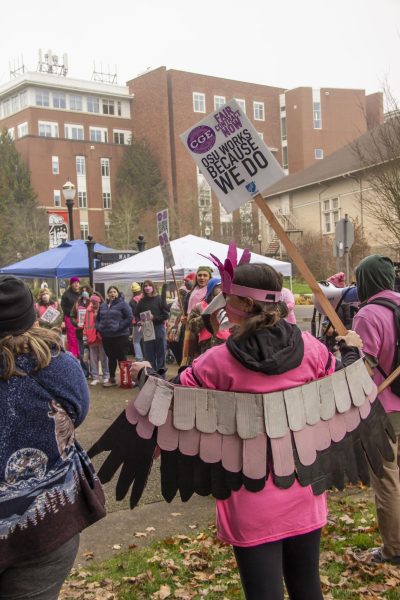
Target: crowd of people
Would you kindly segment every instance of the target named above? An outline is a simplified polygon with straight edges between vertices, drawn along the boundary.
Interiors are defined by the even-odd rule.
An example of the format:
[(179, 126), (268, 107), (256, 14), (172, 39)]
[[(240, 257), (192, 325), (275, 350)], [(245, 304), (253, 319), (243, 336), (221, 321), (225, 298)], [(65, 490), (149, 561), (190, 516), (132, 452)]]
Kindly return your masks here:
[[(74, 438), (74, 429), (86, 416), (89, 399), (86, 379), (91, 379), (90, 385), (117, 386), (117, 365), (133, 355), (132, 375), (135, 385), (144, 369), (165, 379), (167, 346), (181, 367), (173, 382), (179, 385), (253, 394), (280, 391), (321, 379), (364, 356), (378, 386), (397, 365), (399, 340), (396, 324), (400, 310), (400, 294), (395, 291), (395, 272), (391, 259), (375, 255), (365, 258), (355, 270), (358, 306), (352, 298), (350, 314), (341, 301), (342, 315), (350, 332), (339, 338), (327, 322), (322, 340), (297, 328), (293, 293), (283, 287), (282, 276), (266, 264), (235, 264), (221, 277), (215, 277), (210, 266), (202, 266), (186, 276), (174, 297), (168, 296), (165, 283), (160, 291), (152, 280), (131, 283), (132, 297), (126, 298), (114, 284), (107, 289), (105, 298), (73, 276), (59, 302), (44, 285), (35, 301), (25, 283), (11, 276), (0, 276), (0, 517), (0, 598), (25, 597), (55, 598), (77, 552), (79, 531), (104, 515), (99, 483), (89, 462), (90, 488), (97, 491), (98, 504), (89, 503), (75, 480), (82, 477), (81, 462), (88, 460)], [(218, 537), (232, 545), (247, 600), (282, 600), (284, 580), (290, 598), (300, 600), (322, 600), (319, 572), (319, 547), (322, 528), (328, 519), (326, 494), (314, 495), (310, 486), (292, 485), (289, 490), (277, 489), (271, 476), (262, 490), (255, 493), (240, 487), (225, 500), (217, 500)], [(383, 545), (371, 552), (371, 562), (400, 565), (400, 395), (394, 383), (379, 396), (394, 431), (393, 461), (384, 460), (383, 478), (370, 473)], [(43, 492), (68, 497), (71, 503), (40, 504)], [(345, 278), (340, 273), (330, 277), (330, 283), (341, 289)], [(38, 509), (42, 519), (29, 518)]]

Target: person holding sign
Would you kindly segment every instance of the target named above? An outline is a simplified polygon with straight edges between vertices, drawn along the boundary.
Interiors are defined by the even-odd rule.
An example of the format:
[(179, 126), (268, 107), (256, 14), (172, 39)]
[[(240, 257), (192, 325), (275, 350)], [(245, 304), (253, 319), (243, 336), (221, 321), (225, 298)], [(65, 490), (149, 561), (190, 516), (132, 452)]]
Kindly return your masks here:
[(60, 327), (63, 319), (61, 311), (58, 303), (52, 299), (52, 292), (46, 287), (44, 287), (39, 290), (38, 300), (35, 304), (35, 310), (38, 320), (39, 326), (49, 329), (57, 327)]
[(143, 298), (138, 302), (135, 313), (136, 320), (142, 322), (143, 340), (143, 351), (145, 360), (149, 362), (157, 373), (163, 376), (166, 371), (165, 354), (166, 356), (166, 333), (165, 322), (168, 318), (169, 314), (169, 310), (166, 302), (164, 285), (161, 297), (158, 293), (152, 280), (145, 280), (143, 284)]

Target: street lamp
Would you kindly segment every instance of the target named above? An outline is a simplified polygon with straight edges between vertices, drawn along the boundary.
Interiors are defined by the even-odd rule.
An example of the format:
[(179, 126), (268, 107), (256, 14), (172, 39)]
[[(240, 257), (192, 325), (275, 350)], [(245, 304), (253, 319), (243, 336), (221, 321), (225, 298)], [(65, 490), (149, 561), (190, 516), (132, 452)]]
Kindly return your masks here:
[(259, 254), (261, 254), (261, 250), (262, 238), (261, 234), (262, 233), (258, 234), (259, 250)]
[(74, 200), (76, 192), (76, 188), (74, 184), (68, 180), (63, 186), (62, 190), (64, 198), (65, 199), (68, 211), (68, 216), (70, 232), (70, 241), (74, 240), (73, 217), (73, 212)]
[(207, 240), (210, 238), (211, 230), (209, 226), (207, 226), (204, 228), (204, 232)]
[(93, 281), (94, 259), (94, 247), (96, 242), (95, 241), (91, 235), (88, 235), (88, 239), (85, 242), (88, 252), (89, 277), (90, 285), (92, 289), (93, 287)]

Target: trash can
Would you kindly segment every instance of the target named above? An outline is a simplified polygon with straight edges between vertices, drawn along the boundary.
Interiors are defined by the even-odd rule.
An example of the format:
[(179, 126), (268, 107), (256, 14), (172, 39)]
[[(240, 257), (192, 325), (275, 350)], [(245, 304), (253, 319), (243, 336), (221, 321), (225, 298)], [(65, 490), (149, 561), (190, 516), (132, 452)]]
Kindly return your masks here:
[(132, 361), (127, 360), (125, 361), (120, 361), (119, 363), (120, 375), (120, 387), (125, 389), (129, 389), (133, 387), (130, 373), (130, 369), (132, 364)]

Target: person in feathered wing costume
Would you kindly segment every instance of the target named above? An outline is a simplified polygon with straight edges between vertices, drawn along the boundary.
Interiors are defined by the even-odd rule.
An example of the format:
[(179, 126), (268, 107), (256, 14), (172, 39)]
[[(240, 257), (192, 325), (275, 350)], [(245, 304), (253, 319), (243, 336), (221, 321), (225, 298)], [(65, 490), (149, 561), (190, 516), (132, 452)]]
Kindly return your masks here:
[(382, 457), (393, 455), (387, 436), (394, 434), (376, 397), (376, 387), (369, 376), (359, 353), (361, 340), (353, 331), (339, 339), (341, 354), (340, 362), (315, 338), (286, 321), (287, 307), (282, 301), (282, 276), (266, 264), (250, 264), (250, 252), (245, 250), (238, 264), (235, 245), (231, 243), (225, 264), (212, 257), (220, 271), (223, 291), (208, 308), (212, 311), (224, 305), (233, 329), (227, 343), (208, 350), (171, 382), (160, 381), (145, 363), (134, 363), (133, 374), (142, 387), (141, 392), (91, 449), (91, 456), (106, 450), (111, 451), (98, 473), (102, 481), (109, 481), (122, 464), (116, 490), (117, 499), (121, 499), (131, 490), (131, 507), (135, 506), (142, 494), (157, 445), (161, 454), (161, 485), (164, 498), (170, 502), (178, 492), (184, 502), (194, 493), (214, 496), (217, 500), (217, 524), (219, 538), (232, 544), (247, 599), (283, 599), (283, 579), (292, 598), (322, 599), (319, 577), (319, 540), (327, 515), (325, 490), (332, 486), (342, 489), (347, 481), (368, 483), (368, 462), (378, 477), (382, 470)]

